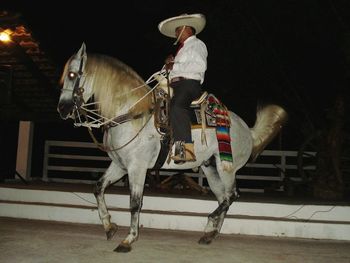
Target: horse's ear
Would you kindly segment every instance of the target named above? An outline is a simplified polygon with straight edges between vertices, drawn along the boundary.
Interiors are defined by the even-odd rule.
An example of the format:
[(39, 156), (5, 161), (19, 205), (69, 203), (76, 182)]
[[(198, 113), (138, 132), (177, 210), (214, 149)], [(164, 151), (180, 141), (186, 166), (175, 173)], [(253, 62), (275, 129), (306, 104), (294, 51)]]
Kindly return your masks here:
[(83, 42), (78, 52), (77, 51), (77, 56), (80, 57), (80, 58), (85, 56), (86, 58), (86, 46), (84, 42)]
[(84, 72), (87, 60), (86, 46), (84, 42), (83, 42), (79, 50), (76, 55), (76, 59), (80, 60), (82, 62), (80, 70), (83, 72)]

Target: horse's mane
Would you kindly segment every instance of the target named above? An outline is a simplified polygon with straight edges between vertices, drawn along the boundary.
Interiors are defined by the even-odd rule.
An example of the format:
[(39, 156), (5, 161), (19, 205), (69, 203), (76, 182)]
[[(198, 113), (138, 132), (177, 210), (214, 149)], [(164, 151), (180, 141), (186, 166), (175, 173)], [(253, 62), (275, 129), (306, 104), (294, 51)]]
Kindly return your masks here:
[(86, 77), (86, 81), (91, 82), (94, 95), (95, 101), (99, 102), (100, 113), (105, 117), (112, 118), (119, 114), (126, 113), (125, 110), (128, 109), (130, 113), (135, 115), (148, 110), (151, 106), (152, 100), (151, 94), (140, 101), (131, 109), (129, 108), (148, 92), (150, 88), (145, 83), (143, 79), (130, 67), (115, 58), (107, 56), (95, 54), (88, 54), (87, 63), (85, 69)]

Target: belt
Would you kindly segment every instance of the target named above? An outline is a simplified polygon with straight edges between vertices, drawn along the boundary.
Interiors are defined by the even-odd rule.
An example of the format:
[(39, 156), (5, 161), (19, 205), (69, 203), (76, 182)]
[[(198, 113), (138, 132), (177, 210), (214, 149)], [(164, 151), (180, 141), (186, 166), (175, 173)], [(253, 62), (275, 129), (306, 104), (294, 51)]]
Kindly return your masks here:
[(179, 81), (188, 79), (189, 78), (181, 77), (175, 77), (171, 79), (170, 83), (178, 82)]

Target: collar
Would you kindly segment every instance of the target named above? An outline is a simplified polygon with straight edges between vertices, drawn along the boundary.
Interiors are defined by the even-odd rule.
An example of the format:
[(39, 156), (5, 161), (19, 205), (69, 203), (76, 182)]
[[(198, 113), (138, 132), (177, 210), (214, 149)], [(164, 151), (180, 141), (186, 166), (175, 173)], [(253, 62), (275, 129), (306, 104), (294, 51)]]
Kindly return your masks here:
[(195, 36), (197, 35), (193, 35), (189, 37), (182, 43), (186, 44), (184, 43), (190, 42), (198, 37)]

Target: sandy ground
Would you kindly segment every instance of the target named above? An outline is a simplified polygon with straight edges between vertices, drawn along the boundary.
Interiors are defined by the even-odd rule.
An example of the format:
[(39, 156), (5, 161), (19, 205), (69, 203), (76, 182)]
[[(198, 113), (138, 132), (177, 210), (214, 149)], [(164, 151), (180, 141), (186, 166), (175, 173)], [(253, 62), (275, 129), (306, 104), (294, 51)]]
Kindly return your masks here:
[(196, 242), (202, 234), (197, 232), (174, 231), (147, 229), (140, 229), (139, 240), (133, 244), (133, 250), (128, 253), (119, 253), (112, 251), (127, 233), (128, 229), (121, 227), (112, 241), (107, 241), (101, 225), (74, 224), (57, 222), (6, 218), (0, 218), (0, 262), (12, 263), (45, 262), (49, 263), (70, 262), (98, 263), (103, 262), (125, 262), (129, 263), (138, 262), (164, 262), (168, 263), (177, 262), (268, 262), (350, 262), (350, 242), (280, 238), (274, 238), (251, 236), (227, 235), (221, 235), (210, 245), (200, 245)]

